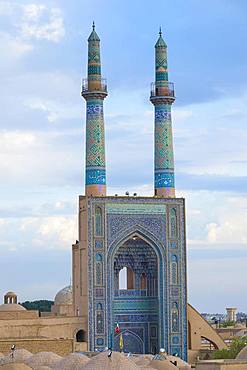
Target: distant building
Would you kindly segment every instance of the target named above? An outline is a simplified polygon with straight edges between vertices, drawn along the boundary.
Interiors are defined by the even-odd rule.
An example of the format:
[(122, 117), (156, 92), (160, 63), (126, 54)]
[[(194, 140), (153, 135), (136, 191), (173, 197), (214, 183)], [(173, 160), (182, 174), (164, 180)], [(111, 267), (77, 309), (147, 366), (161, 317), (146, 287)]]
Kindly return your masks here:
[(237, 308), (226, 308), (227, 314), (227, 320), (229, 321), (236, 322), (236, 318)]

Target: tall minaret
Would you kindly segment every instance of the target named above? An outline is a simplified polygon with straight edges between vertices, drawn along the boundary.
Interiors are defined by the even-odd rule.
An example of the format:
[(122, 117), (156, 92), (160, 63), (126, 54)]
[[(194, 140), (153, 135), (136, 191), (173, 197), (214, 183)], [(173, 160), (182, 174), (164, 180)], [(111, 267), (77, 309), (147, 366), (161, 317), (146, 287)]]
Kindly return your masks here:
[(160, 28), (158, 41), (156, 42), (155, 49), (155, 81), (152, 85), (151, 90), (151, 95), (150, 99), (155, 107), (155, 182), (154, 187), (156, 196), (169, 197), (175, 197), (174, 169), (173, 143), (171, 113), (171, 106), (175, 100), (174, 91), (174, 84), (168, 81), (167, 58), (167, 45), (162, 37), (162, 33)]
[(107, 94), (107, 88), (106, 81), (101, 78), (100, 45), (100, 40), (95, 30), (95, 26), (93, 22), (93, 29), (88, 39), (88, 78), (82, 81), (82, 95), (87, 103), (86, 128), (86, 165), (85, 188), (86, 196), (106, 196), (106, 178), (105, 155), (105, 144), (104, 123), (103, 102)]

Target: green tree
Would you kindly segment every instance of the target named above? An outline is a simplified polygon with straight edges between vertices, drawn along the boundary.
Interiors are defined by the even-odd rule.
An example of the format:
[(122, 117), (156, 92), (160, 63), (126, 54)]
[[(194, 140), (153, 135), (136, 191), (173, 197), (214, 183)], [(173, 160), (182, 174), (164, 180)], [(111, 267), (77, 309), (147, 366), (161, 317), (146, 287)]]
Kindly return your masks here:
[(20, 304), (28, 310), (38, 310), (41, 312), (49, 312), (51, 311), (51, 307), (54, 303), (54, 301), (46, 300), (38, 300), (34, 301), (26, 301)]
[(228, 349), (216, 350), (213, 355), (214, 359), (235, 359), (237, 355), (241, 350), (243, 348), (247, 345), (247, 336), (242, 336), (244, 337), (237, 337), (233, 339), (231, 344), (229, 348)]
[(235, 326), (235, 322), (233, 321), (226, 321), (222, 323), (221, 322), (220, 327), (221, 327), (225, 328), (231, 326)]

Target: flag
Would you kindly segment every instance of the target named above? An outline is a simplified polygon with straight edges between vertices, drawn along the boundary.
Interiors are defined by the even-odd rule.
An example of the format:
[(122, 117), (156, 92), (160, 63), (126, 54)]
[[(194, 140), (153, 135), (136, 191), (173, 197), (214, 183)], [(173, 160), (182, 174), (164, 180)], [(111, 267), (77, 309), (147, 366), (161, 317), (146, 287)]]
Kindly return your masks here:
[(120, 328), (118, 323), (118, 321), (115, 329), (115, 333), (118, 334), (120, 333)]
[(121, 352), (123, 348), (123, 343), (124, 345), (123, 341), (123, 337), (121, 332), (120, 335), (120, 339), (119, 343), (120, 351)]

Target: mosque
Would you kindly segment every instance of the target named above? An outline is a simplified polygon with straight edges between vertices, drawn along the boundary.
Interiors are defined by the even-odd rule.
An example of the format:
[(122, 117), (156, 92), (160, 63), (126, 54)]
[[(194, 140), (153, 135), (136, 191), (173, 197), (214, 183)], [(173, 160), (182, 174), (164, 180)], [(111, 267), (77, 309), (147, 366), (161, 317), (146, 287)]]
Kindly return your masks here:
[[(168, 81), (167, 58), (167, 47), (161, 33), (155, 46), (155, 81), (152, 85), (150, 98), (155, 110), (155, 180), (153, 197), (106, 196), (106, 170), (103, 103), (107, 95), (106, 81), (101, 78), (100, 41), (93, 25), (93, 30), (88, 39), (88, 78), (82, 81), (82, 95), (86, 102), (87, 109), (86, 126), (86, 173), (85, 196), (79, 196), (79, 242), (73, 246), (73, 289), (75, 304), (81, 315), (87, 317), (88, 323), (87, 337), (90, 351), (106, 347), (118, 348), (119, 338), (114, 333), (114, 328), (118, 322), (128, 351), (138, 353), (156, 353), (160, 347), (164, 347), (171, 353), (177, 353), (181, 358), (187, 359), (187, 316), (185, 210), (184, 199), (175, 197), (173, 148), (171, 107), (175, 99), (173, 83)], [(127, 269), (127, 289), (120, 289), (119, 284), (122, 269)]]
[(40, 317), (33, 311), (28, 312), (19, 307), (15, 296), (0, 307), (0, 351), (2, 341), (12, 338), (19, 340), (23, 338), (63, 339), (70, 338), (73, 342), (72, 350), (100, 351), (107, 347), (119, 351), (121, 335), (125, 352), (140, 353), (157, 353), (161, 347), (187, 361), (189, 351), (197, 354), (201, 349), (202, 337), (218, 348), (226, 348), (225, 343), (214, 330), (187, 301), (185, 203), (184, 198), (176, 198), (175, 191), (172, 121), (171, 107), (175, 100), (174, 84), (168, 80), (167, 55), (167, 46), (160, 31), (155, 47), (155, 81), (151, 86), (150, 100), (154, 107), (154, 196), (150, 197), (128, 196), (107, 196), (107, 192), (103, 102), (107, 95), (107, 83), (101, 76), (100, 41), (93, 24), (93, 29), (88, 39), (88, 75), (82, 84), (82, 96), (86, 102), (86, 142), (85, 195), (79, 195), (79, 212), (78, 216), (79, 232), (78, 240), (72, 246), (72, 265), (73, 284), (58, 293), (51, 314)]

